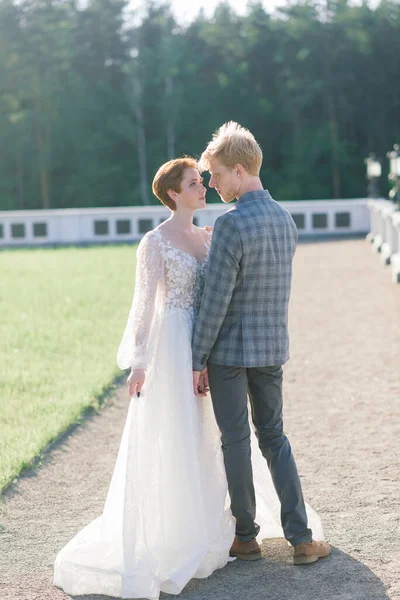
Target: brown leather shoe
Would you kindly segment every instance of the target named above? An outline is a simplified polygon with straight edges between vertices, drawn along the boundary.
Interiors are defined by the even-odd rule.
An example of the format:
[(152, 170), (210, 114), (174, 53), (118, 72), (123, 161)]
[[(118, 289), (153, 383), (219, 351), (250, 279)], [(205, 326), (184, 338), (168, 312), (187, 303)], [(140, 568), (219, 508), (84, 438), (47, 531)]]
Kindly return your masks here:
[(293, 561), (295, 565), (299, 565), (312, 563), (316, 561), (320, 558), (326, 557), (330, 554), (331, 550), (331, 546), (326, 542), (316, 541), (314, 540), (310, 543), (302, 543), (294, 547)]
[(261, 549), (255, 538), (250, 541), (240, 542), (236, 535), (230, 551), (230, 556), (235, 557), (241, 560), (245, 560), (250, 561), (258, 560), (262, 558)]

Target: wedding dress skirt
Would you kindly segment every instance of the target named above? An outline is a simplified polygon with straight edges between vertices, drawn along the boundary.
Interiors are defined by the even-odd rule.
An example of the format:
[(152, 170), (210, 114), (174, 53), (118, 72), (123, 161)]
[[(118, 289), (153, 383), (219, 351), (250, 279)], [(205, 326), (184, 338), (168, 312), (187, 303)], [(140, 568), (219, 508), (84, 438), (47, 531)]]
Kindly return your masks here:
[[(141, 397), (131, 400), (122, 439), (103, 514), (78, 533), (58, 554), (55, 564), (54, 583), (70, 595), (101, 594), (116, 597), (158, 599), (160, 592), (179, 594), (191, 578), (204, 578), (229, 562), (229, 550), (234, 537), (234, 520), (230, 511), (219, 433), (215, 420), (210, 397), (198, 398), (192, 392), (191, 339), (194, 316), (193, 310), (170, 307), (165, 309)], [(275, 492), (266, 462), (258, 449), (255, 437), (252, 433), (254, 476), (257, 499), (257, 521), (261, 527), (259, 538), (283, 537), (280, 521), (280, 504)], [(318, 516), (307, 506), (310, 526), (316, 539), (324, 539)]]

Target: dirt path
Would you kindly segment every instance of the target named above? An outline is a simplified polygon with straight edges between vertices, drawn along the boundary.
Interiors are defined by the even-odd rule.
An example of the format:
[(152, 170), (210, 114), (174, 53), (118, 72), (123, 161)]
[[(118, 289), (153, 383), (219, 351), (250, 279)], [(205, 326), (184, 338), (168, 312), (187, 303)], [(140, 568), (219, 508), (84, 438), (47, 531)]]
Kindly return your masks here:
[[(285, 541), (264, 542), (264, 560), (253, 564), (233, 562), (207, 580), (191, 582), (181, 595), (182, 600), (367, 600), (400, 599), (400, 506), (399, 502), (400, 378), (400, 286), (391, 285), (390, 276), (364, 241), (301, 244), (296, 255), (295, 276), (291, 307), (292, 358), (285, 369), (285, 427), (293, 446), (307, 499), (321, 514), (327, 537), (335, 547), (331, 558), (306, 568), (294, 568), (290, 563), (290, 552)], [(5, 494), (0, 539), (0, 599), (5, 600), (59, 600), (69, 598), (61, 591), (52, 587), (52, 565), (57, 551), (84, 525), (101, 512), (113, 467), (127, 410), (127, 396), (121, 388), (102, 413), (89, 419), (46, 457), (41, 468), (26, 474)], [(85, 596), (86, 600), (101, 600), (99, 596)]]

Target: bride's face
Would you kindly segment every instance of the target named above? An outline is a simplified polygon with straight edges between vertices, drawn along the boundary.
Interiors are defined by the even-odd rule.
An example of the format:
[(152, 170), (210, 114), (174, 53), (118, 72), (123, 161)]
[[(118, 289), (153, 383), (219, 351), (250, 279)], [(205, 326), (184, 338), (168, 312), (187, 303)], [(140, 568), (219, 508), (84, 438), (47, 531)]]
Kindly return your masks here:
[(194, 210), (205, 208), (206, 204), (206, 189), (203, 183), (203, 179), (196, 168), (187, 168), (184, 172), (183, 178), (181, 182), (181, 189), (174, 199), (177, 204), (177, 209), (182, 208)]

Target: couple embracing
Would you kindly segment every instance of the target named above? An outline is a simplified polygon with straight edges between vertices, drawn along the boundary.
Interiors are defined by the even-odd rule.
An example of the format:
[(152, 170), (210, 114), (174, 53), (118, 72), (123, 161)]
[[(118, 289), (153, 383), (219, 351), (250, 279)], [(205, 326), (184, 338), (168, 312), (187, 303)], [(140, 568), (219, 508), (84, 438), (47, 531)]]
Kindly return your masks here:
[[(297, 242), (297, 229), (289, 213), (271, 198), (259, 179), (263, 153), (251, 132), (232, 121), (219, 128), (198, 162), (188, 157), (172, 160), (160, 167), (153, 181), (153, 193), (172, 211), (169, 219), (144, 236), (137, 251), (136, 283), (132, 307), (118, 354), (118, 366), (131, 369), (128, 381), (131, 402), (103, 514), (78, 533), (56, 557), (54, 583), (71, 595), (102, 594), (116, 597), (158, 599), (160, 592), (179, 594), (192, 577), (203, 578), (235, 559), (256, 560), (262, 557), (256, 538), (285, 537), (293, 548), (293, 564), (308, 564), (328, 555), (331, 549), (324, 539), (319, 517), (304, 501), (296, 464), (282, 424), (282, 366), (289, 358), (288, 313), (293, 258)], [(193, 225), (193, 212), (206, 206), (206, 192), (201, 175), (202, 170), (210, 171), (210, 183), (226, 204), (237, 198), (236, 205), (217, 219), (213, 230)]]

